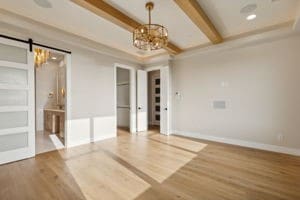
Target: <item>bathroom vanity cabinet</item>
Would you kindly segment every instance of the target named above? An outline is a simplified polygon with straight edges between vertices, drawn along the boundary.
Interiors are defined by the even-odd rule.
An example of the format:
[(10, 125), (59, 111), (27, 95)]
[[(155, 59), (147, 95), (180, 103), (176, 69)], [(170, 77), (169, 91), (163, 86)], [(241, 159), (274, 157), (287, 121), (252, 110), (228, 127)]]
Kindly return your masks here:
[(44, 109), (44, 129), (49, 132), (51, 133), (55, 133), (60, 139), (64, 139), (65, 119), (65, 112), (64, 110), (56, 109)]

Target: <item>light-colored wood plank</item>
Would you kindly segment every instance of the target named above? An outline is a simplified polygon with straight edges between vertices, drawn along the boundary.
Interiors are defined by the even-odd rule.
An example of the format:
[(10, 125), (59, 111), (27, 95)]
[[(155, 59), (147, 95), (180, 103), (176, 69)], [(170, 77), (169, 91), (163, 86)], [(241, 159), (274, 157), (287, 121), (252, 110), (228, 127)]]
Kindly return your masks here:
[(151, 186), (147, 182), (140, 178), (132, 172), (104, 153), (100, 151), (97, 151), (81, 157), (67, 161), (67, 165), (76, 181), (87, 199), (98, 200), (101, 196), (101, 199), (118, 200), (130, 200), (134, 199), (141, 194)]
[(156, 134), (148, 137), (148, 138), (162, 143), (171, 145), (177, 147), (193, 152), (198, 152), (205, 148), (207, 145), (207, 144), (186, 139), (174, 136), (167, 136), (159, 134)]
[(213, 44), (217, 44), (222, 42), (223, 40), (222, 36), (220, 34), (215, 27), (207, 15), (196, 0), (174, 0), (176, 3), (186, 14), (198, 27), (210, 40)]
[[(101, 141), (99, 145), (104, 149), (110, 152), (138, 169), (154, 179), (156, 181), (161, 183), (195, 157), (197, 155), (171, 146), (163, 145), (160, 143), (150, 140), (145, 137), (138, 136), (132, 141), (128, 141), (128, 138), (122, 137), (117, 140), (113, 140), (102, 142)], [(144, 158), (147, 157), (147, 159)]]
[(157, 129), (137, 135), (130, 134), (123, 130), (119, 137), (85, 145), (38, 155), (34, 158), (8, 164), (0, 166), (0, 200), (24, 200), (57, 199), (61, 200), (90, 199), (114, 199), (159, 200), (174, 199), (197, 200), (201, 199), (212, 200), (218, 199), (241, 200), (280, 200), (293, 200), (300, 199), (300, 157), (269, 152), (236, 146), (177, 136), (169, 136), (159, 135)]
[[(130, 32), (133, 32), (133, 30), (142, 24), (131, 18), (122, 12), (112, 6), (104, 1), (105, 0), (71, 0), (71, 1), (84, 8), (91, 11), (92, 12), (101, 17), (106, 19), (111, 22), (121, 27)], [(183, 51), (177, 46), (169, 42), (167, 46), (165, 48), (169, 53), (175, 55), (180, 53)]]

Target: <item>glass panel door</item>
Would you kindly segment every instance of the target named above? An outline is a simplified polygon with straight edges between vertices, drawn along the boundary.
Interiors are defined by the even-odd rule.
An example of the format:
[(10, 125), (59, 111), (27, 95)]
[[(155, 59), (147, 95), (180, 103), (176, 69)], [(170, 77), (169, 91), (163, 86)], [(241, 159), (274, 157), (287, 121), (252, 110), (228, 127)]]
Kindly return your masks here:
[(0, 38), (0, 164), (11, 162), (31, 157), (35, 155), (34, 108), (34, 76), (33, 53), (29, 51), (28, 44), (21, 43), (16, 41)]

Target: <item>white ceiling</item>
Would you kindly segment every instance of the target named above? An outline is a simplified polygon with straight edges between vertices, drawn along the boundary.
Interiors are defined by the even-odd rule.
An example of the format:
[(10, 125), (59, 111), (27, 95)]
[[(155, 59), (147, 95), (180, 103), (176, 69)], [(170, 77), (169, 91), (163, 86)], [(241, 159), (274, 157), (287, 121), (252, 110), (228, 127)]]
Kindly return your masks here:
[[(137, 49), (132, 46), (132, 37), (131, 33), (77, 5), (68, 0), (47, 0), (52, 3), (52, 8), (44, 8), (40, 7), (32, 0), (0, 0), (0, 8), (1, 8), (72, 33), (123, 51), (134, 55), (144, 57), (166, 52), (163, 50), (148, 52), (144, 52)], [(295, 18), (298, 0), (278, 0), (272, 3), (272, 0), (198, 0), (198, 1), (215, 25), (223, 37), (232, 36), (278, 24), (292, 20)], [(197, 46), (210, 42), (201, 31), (191, 21), (173, 0), (151, 0), (156, 4), (152, 13), (152, 19), (153, 23), (161, 24), (168, 28), (170, 40), (181, 48), (184, 49)], [(143, 23), (147, 23), (147, 13), (145, 9), (146, 0), (105, 0), (109, 3), (133, 18)], [(257, 14), (257, 19), (247, 22), (245, 14), (240, 14), (240, 9), (249, 3), (257, 3), (257, 8), (254, 14)]]
[[(237, 35), (251, 31), (282, 23), (289, 21), (294, 20), (296, 15), (297, 7), (299, 0), (275, 0), (274, 2), (271, 0), (197, 0), (206, 12), (223, 37), (227, 37)], [(249, 4), (257, 4), (257, 8), (253, 13), (257, 15), (256, 19), (252, 21), (245, 20), (248, 14), (240, 14), (240, 9)]]

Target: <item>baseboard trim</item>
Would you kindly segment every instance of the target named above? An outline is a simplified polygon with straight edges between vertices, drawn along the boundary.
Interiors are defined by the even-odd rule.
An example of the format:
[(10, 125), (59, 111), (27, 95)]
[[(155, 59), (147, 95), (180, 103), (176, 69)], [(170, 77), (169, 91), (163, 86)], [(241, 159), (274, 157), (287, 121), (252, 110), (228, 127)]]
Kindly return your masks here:
[(82, 145), (91, 143), (91, 139), (83, 139), (85, 140), (81, 140), (68, 142), (67, 147), (67, 148), (74, 147)]
[(92, 142), (95, 142), (103, 140), (112, 138), (116, 137), (116, 134), (111, 134), (109, 135), (104, 135), (99, 137), (99, 136), (93, 139)]
[(67, 147), (67, 148), (74, 147), (87, 144), (94, 142), (100, 141), (103, 140), (112, 138), (116, 137), (116, 134), (112, 134), (110, 135), (106, 135), (95, 138), (91, 138), (77, 141), (73, 141), (68, 144)]
[(300, 149), (292, 148), (268, 144), (253, 142), (236, 139), (225, 138), (213, 136), (202, 134), (196, 132), (178, 131), (173, 131), (172, 134), (175, 135), (179, 135), (189, 137), (217, 142), (245, 147), (251, 148), (268, 151), (280, 153), (293, 155), (298, 156), (300, 156)]

